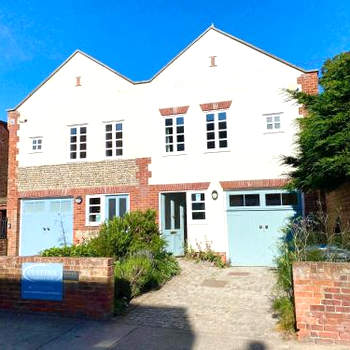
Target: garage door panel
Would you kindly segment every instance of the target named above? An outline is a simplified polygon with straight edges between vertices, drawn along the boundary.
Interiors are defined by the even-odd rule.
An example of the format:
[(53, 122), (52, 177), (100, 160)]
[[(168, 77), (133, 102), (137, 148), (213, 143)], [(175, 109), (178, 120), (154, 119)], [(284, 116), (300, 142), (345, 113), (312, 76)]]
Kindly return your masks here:
[(20, 255), (24, 256), (37, 255), (42, 250), (56, 246), (71, 245), (73, 240), (73, 203), (72, 199), (63, 198), (61, 199), (30, 200), (21, 200), (21, 222), (20, 245)]
[[(238, 192), (234, 191), (228, 193), (228, 205), (227, 216), (228, 228), (229, 258), (232, 265), (245, 266), (275, 266), (275, 259), (278, 255), (279, 249), (283, 235), (282, 229), (292, 218), (300, 214), (298, 206), (294, 202), (290, 205), (283, 206), (281, 201), (281, 205), (275, 206), (269, 206), (265, 199), (267, 193), (282, 193), (287, 193), (286, 191), (268, 190), (263, 191), (248, 191)], [(260, 199), (255, 198), (252, 202), (253, 194)], [(251, 207), (254, 203), (254, 208)]]

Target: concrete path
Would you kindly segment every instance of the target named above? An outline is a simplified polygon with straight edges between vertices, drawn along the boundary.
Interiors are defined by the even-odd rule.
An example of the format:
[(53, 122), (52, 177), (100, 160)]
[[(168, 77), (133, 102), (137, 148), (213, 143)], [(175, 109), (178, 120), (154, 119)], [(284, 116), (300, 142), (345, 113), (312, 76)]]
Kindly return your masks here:
[(279, 333), (275, 331), (275, 322), (270, 307), (270, 296), (274, 281), (274, 276), (271, 270), (263, 268), (238, 268), (218, 269), (207, 265), (181, 260), (182, 273), (159, 290), (135, 298), (127, 315), (107, 322), (90, 321), (39, 315), (0, 312), (0, 350), (15, 349), (23, 350), (36, 349), (58, 350), (83, 349), (110, 349), (127, 350), (169, 349), (262, 350), (279, 349), (312, 350), (344, 350), (350, 348), (341, 346), (323, 346), (311, 344), (301, 344), (294, 341), (283, 340)]

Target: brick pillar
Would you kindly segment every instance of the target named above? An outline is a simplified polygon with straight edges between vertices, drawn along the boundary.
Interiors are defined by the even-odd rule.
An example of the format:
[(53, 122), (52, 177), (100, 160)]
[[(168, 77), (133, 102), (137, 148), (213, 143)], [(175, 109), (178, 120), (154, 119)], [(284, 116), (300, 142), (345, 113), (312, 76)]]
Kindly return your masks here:
[(19, 125), (18, 121), (19, 117), (19, 112), (15, 111), (10, 111), (8, 114), (9, 145), (8, 170), (8, 185), (7, 210), (7, 214), (9, 227), (7, 232), (8, 242), (8, 256), (15, 256), (19, 254), (18, 248), (19, 246), (19, 203), (17, 185), (17, 173), (18, 163), (17, 158), (18, 150), (17, 145), (19, 138), (17, 133), (19, 129)]

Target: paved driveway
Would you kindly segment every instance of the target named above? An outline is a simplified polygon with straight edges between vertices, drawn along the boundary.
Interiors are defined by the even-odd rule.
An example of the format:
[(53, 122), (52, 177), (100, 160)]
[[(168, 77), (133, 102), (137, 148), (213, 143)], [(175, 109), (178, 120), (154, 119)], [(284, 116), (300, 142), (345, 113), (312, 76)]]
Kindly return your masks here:
[(235, 268), (219, 269), (203, 264), (180, 260), (183, 272), (159, 290), (146, 294), (135, 299), (127, 315), (107, 322), (99, 322), (47, 316), (6, 313), (0, 312), (0, 350), (17, 349), (21, 350), (38, 349), (56, 350), (67, 349), (104, 349), (133, 350), (164, 349), (267, 350), (274, 349), (317, 350), (326, 349), (333, 350), (348, 349), (348, 347), (334, 346), (319, 346), (311, 344), (301, 344), (294, 341), (284, 341), (275, 329), (275, 323), (270, 307), (271, 290), (274, 283), (274, 276), (271, 270), (263, 268)]

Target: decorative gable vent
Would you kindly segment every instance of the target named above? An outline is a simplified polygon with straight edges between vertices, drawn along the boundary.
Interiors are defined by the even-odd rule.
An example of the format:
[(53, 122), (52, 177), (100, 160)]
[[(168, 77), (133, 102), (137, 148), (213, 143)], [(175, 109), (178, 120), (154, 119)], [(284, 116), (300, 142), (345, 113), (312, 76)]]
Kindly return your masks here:
[(76, 87), (81, 86), (81, 78), (82, 77), (78, 76), (76, 78), (76, 84), (75, 85)]
[(216, 57), (218, 56), (209, 56), (210, 60), (210, 67), (217, 67), (216, 61)]

